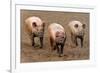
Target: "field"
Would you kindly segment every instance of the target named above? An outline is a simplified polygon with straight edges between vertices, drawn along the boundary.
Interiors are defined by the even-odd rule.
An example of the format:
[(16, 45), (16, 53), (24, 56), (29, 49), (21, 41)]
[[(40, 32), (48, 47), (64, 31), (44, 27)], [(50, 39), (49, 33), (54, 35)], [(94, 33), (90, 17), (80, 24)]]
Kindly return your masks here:
[[(64, 12), (48, 11), (43, 11), (27, 10), (21, 10), (21, 14), (20, 12), (21, 18), (20, 16), (21, 20), (20, 24), (21, 28), (20, 27), (21, 31), (21, 52), (20, 50), (21, 56), (21, 63), (25, 63), (38, 62), (56, 61), (64, 61), (79, 60), (85, 60), (89, 59), (89, 49), (90, 51), (89, 46), (90, 48), (89, 43), (89, 13), (85, 13), (73, 12)], [(30, 41), (29, 37), (25, 31), (24, 26), (25, 22), (24, 22), (27, 17), (31, 17), (29, 16), (36, 16), (41, 18), (46, 23), (44, 37), (44, 44), (43, 48), (39, 48), (39, 40), (37, 37), (35, 40), (36, 43), (35, 48), (31, 46), (31, 39)], [(53, 23), (55, 22), (61, 24), (65, 29), (66, 30), (67, 38), (64, 48), (64, 56), (62, 57), (58, 57), (57, 50), (51, 52), (50, 50), (51, 46), (50, 48), (50, 42), (48, 38), (48, 33), (47, 28), (49, 24)], [(81, 46), (73, 47), (71, 43), (70, 33), (67, 25), (69, 21), (73, 21), (71, 20), (78, 20), (87, 25), (86, 26), (86, 27), (84, 39), (84, 47), (82, 48), (79, 47)], [(80, 40), (77, 41), (79, 41), (78, 43), (80, 46)]]

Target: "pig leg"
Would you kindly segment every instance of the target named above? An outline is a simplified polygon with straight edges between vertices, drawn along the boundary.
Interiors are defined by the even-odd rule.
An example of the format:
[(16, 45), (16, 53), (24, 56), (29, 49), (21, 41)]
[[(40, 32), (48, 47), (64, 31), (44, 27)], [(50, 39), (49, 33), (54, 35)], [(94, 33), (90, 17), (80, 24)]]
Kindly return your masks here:
[(55, 50), (56, 48), (56, 44), (55, 44), (53, 39), (50, 37), (50, 43), (52, 50)]
[(52, 48), (53, 46), (53, 40), (50, 36), (50, 44)]
[(81, 49), (83, 46), (83, 37), (79, 38), (81, 39)]
[(71, 39), (73, 43), (74, 41), (74, 39), (72, 34), (71, 33)]
[(78, 45), (77, 36), (76, 38), (75, 36), (75, 43), (77, 47)]
[(61, 56), (62, 58), (63, 49), (63, 45), (59, 44), (56, 44), (57, 48), (57, 52), (60, 58)]
[(40, 37), (40, 44), (41, 44), (40, 48), (43, 48), (43, 37)]
[(34, 39), (34, 34), (32, 34), (32, 46), (36, 45), (35, 44)]
[(75, 37), (71, 32), (71, 36), (72, 44), (75, 44)]
[(60, 57), (63, 56), (63, 51), (66, 39), (66, 37), (64, 41), (61, 45), (60, 50), (60, 56), (59, 54)]
[(57, 48), (57, 52), (59, 55), (60, 51), (60, 48), (58, 44), (56, 44)]
[(77, 43), (76, 44), (77, 40), (76, 42), (76, 36), (75, 35), (71, 35), (71, 39), (72, 41), (73, 47), (76, 47)]
[(64, 45), (62, 44), (58, 45), (57, 46), (57, 52), (59, 55), (59, 57), (62, 57), (63, 53), (63, 49)]
[(63, 52), (64, 44), (61, 44), (60, 50), (59, 57), (62, 57), (63, 56)]
[(53, 50), (56, 50), (56, 47), (58, 46), (54, 45)]

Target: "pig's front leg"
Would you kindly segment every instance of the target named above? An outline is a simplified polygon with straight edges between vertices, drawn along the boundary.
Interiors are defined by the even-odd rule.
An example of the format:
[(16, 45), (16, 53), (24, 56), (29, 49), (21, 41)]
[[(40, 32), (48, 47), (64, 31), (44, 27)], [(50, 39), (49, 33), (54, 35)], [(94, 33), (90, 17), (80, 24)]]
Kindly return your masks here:
[(43, 48), (43, 37), (40, 37), (40, 48)]
[(34, 34), (32, 32), (32, 46), (36, 45), (35, 44), (34, 39)]
[(81, 39), (81, 49), (83, 46), (83, 37), (79, 38)]

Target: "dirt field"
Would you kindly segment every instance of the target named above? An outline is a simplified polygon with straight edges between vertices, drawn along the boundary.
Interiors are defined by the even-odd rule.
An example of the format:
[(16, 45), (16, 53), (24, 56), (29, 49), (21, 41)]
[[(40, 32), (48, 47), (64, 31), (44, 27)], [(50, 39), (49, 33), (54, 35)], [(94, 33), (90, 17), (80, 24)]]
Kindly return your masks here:
[[(51, 11), (53, 12), (49, 11), (39, 11), (25, 10), (21, 10), (21, 53), (20, 51), (21, 55), (21, 63), (39, 62), (54, 61), (61, 61), (76, 60), (84, 60), (89, 59), (89, 13), (84, 13), (68, 12), (57, 12)], [(24, 24), (24, 20), (28, 17), (30, 17), (31, 16), (35, 16), (39, 17), (46, 22), (45, 32), (44, 37), (44, 45), (42, 49), (39, 48), (39, 39), (37, 38), (35, 39), (36, 43), (36, 48), (32, 47), (31, 44), (31, 39), (30, 41), (29, 37), (25, 31), (24, 26), (25, 22)], [(47, 28), (50, 23), (54, 23), (53, 22), (59, 23), (60, 24), (65, 28), (67, 36), (67, 38), (64, 48), (64, 56), (62, 57), (58, 57), (57, 52), (57, 50), (56, 50), (52, 52), (50, 52), (50, 41), (49, 43)], [(72, 45), (71, 42), (70, 34), (67, 26), (68, 22), (72, 20), (78, 20), (85, 24), (86, 24), (86, 35), (83, 37), (85, 38), (84, 43), (84, 47), (82, 48), (80, 48), (80, 46), (74, 48), (70, 45)], [(80, 39), (79, 42), (78, 44), (80, 44)]]

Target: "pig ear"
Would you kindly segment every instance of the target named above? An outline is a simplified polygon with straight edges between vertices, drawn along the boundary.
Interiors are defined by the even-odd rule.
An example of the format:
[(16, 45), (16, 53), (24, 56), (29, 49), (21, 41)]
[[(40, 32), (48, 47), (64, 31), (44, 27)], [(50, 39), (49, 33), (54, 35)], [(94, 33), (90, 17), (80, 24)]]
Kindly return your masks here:
[(33, 21), (32, 26), (35, 27), (37, 26), (35, 21), (34, 23)]
[(45, 27), (45, 23), (44, 20), (42, 24), (43, 26), (44, 27)]
[(84, 24), (81, 26), (85, 29), (86, 28), (86, 24)]
[(77, 28), (78, 28), (78, 24), (75, 24), (74, 27)]

